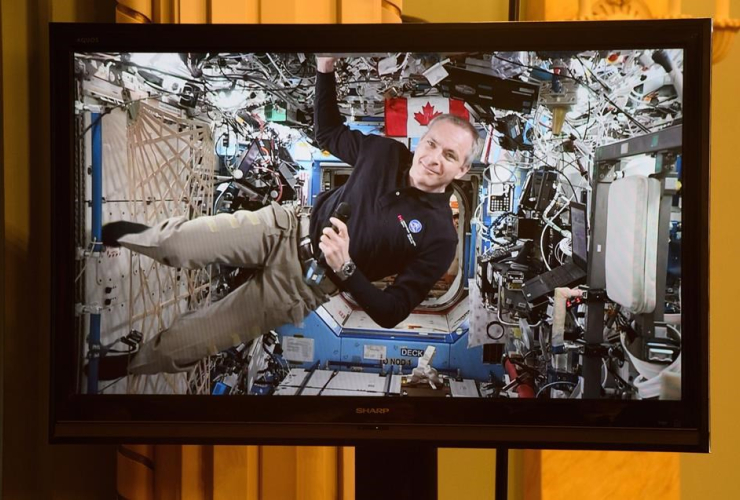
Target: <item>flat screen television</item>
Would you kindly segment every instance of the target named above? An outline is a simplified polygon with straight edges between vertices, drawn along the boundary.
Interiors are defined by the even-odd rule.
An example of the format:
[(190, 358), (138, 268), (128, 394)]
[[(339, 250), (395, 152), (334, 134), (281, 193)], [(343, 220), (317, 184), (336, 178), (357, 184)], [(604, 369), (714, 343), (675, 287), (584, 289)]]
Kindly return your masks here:
[[(175, 442), (353, 444), (392, 441), (448, 446), (708, 451), (709, 180), (710, 20), (367, 25), (145, 25), (51, 24), (52, 208), (53, 305), (50, 433), (53, 442)], [(177, 373), (131, 373), (131, 364), (146, 346), (160, 346), (161, 333), (196, 311), (211, 311), (242, 287), (254, 286), (270, 266), (243, 267), (217, 258), (196, 268), (151, 259), (144, 250), (105, 242), (106, 223), (128, 221), (122, 234), (149, 234), (147, 227), (193, 220), (213, 233), (191, 244), (207, 247), (219, 237), (216, 221), (253, 221), (265, 206), (308, 212), (326, 191), (340, 191), (352, 181), (353, 165), (315, 137), (314, 104), (318, 57), (335, 56), (336, 99), (343, 126), (379, 143), (416, 152), (436, 115), (450, 113), (472, 125), (482, 145), (465, 174), (453, 181), (440, 208), (459, 239), (454, 259), (411, 313), (392, 327), (381, 327), (342, 285), (326, 302), (263, 331), (255, 324), (238, 324), (228, 345), (207, 345), (205, 354), (180, 366)], [(415, 247), (427, 224), (410, 214), (387, 226), (370, 219), (351, 225), (352, 231), (397, 232)], [(404, 267), (369, 284), (385, 295), (399, 286)], [(215, 311), (202, 328), (203, 337), (222, 320)], [(237, 305), (269, 315), (256, 300)], [(396, 175), (405, 186), (408, 164)], [(326, 267), (314, 250), (312, 263)]]

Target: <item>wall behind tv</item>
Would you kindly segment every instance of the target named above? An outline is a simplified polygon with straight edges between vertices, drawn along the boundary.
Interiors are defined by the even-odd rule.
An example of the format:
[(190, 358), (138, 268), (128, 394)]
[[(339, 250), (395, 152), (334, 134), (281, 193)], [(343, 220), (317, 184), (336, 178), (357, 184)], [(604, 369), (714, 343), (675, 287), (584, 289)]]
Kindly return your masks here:
[[(10, 499), (110, 499), (115, 488), (115, 448), (108, 446), (75, 446), (53, 447), (46, 445), (48, 299), (48, 201), (51, 187), (48, 183), (48, 90), (42, 83), (49, 77), (46, 65), (47, 25), (48, 21), (114, 21), (114, 0), (2, 0), (2, 142), (4, 229), (4, 306), (0, 368), (2, 372), (2, 490), (0, 497)], [(740, 241), (736, 221), (736, 139), (740, 102), (736, 97), (736, 83), (740, 77), (740, 50), (737, 40), (727, 59), (713, 68), (712, 143), (713, 164), (712, 199), (712, 312), (711, 325), (712, 455), (679, 455), (681, 496), (685, 500), (700, 498), (735, 498), (737, 466), (740, 461), (740, 432), (735, 421), (740, 409), (735, 382), (736, 353), (740, 352), (740, 336), (735, 334), (735, 295), (740, 273), (736, 260)], [(612, 453), (594, 455), (586, 452), (545, 452), (542, 456), (543, 476), (554, 480), (543, 483), (539, 498), (599, 498), (594, 484), (645, 481), (643, 455)], [(440, 489), (448, 498), (491, 499), (493, 453), (483, 450), (449, 450), (440, 455)], [(403, 14), (433, 21), (451, 20), (464, 21), (499, 20), (505, 18), (505, 0), (468, 0), (453, 2), (405, 0)], [(683, 12), (697, 16), (711, 16), (712, 5), (702, 0), (682, 0)], [(636, 498), (675, 498), (671, 492), (647, 491)], [(732, 12), (740, 18), (736, 0)], [(652, 475), (671, 474), (669, 469)]]
[[(712, 161), (710, 243), (710, 305), (710, 375), (711, 455), (681, 455), (682, 499), (689, 500), (703, 498), (722, 499), (736, 497), (738, 466), (740, 462), (740, 428), (737, 423), (740, 412), (740, 400), (737, 383), (738, 355), (740, 351), (740, 335), (738, 335), (737, 292), (740, 281), (740, 233), (738, 229), (738, 137), (740, 109), (737, 84), (740, 77), (740, 41), (737, 37), (726, 59), (713, 66), (711, 140)], [(700, 0), (683, 0), (684, 12), (697, 16), (711, 17), (713, 3)], [(731, 0), (731, 16), (740, 19), (740, 1)]]
[(4, 213), (4, 308), (0, 368), (2, 372), (2, 488), (0, 497), (13, 500), (76, 499), (112, 498), (115, 490), (115, 448), (111, 446), (52, 446), (47, 445), (49, 294), (49, 153), (48, 24), (49, 20), (113, 21), (113, 1), (2, 0), (2, 62)]

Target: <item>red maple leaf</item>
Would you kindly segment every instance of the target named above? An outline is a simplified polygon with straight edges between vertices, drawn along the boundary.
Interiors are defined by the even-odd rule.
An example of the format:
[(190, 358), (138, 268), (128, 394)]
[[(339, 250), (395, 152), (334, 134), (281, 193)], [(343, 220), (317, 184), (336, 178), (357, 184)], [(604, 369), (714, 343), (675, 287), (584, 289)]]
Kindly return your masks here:
[(416, 112), (414, 115), (415, 120), (422, 126), (428, 125), (431, 120), (437, 116), (442, 115), (443, 113), (434, 111), (434, 106), (427, 102), (426, 105), (422, 106), (422, 113)]

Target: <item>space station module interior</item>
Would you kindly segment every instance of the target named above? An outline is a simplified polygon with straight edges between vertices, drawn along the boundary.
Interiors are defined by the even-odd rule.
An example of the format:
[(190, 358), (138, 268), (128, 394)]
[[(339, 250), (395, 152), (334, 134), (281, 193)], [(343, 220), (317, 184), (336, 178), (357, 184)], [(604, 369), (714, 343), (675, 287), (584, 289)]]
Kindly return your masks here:
[[(392, 137), (414, 150), (431, 117), (450, 112), (469, 119), (485, 141), (483, 151), (464, 178), (454, 182), (450, 205), (459, 240), (456, 258), (419, 307), (394, 328), (379, 328), (348, 294), (339, 293), (297, 325), (289, 324), (204, 359), (187, 374), (132, 375), (110, 383), (92, 381), (96, 393), (365, 396), (398, 397), (680, 399), (681, 387), (681, 211), (683, 55), (680, 50), (519, 52), (432, 54), (399, 53), (341, 54), (335, 66), (339, 109), (351, 129)], [(318, 193), (344, 184), (353, 168), (316, 146), (312, 122), (316, 64), (314, 54), (77, 53), (75, 57), (76, 181), (75, 203), (77, 337), (80, 359), (131, 352), (166, 328), (180, 313), (218, 301), (258, 271), (214, 265), (196, 271), (165, 267), (126, 249), (102, 247), (91, 235), (96, 224), (123, 219), (152, 224), (174, 215), (199, 216), (259, 209), (271, 203), (311, 206)], [(394, 281), (392, 276), (374, 284), (381, 289)], [(84, 392), (85, 376), (80, 368), (80, 390)]]

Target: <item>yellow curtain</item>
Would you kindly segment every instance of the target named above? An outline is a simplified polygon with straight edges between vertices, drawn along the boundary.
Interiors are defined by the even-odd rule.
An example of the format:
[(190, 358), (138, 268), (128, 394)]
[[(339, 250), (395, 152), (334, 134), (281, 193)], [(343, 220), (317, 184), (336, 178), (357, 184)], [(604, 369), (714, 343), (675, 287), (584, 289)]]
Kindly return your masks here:
[[(117, 457), (117, 490), (120, 498), (136, 500), (354, 500), (354, 449), (331, 447), (177, 445), (120, 445)], [(116, 20), (120, 23), (396, 23), (401, 21), (402, 0), (117, 0)]]
[(403, 4), (403, 0), (117, 0), (116, 11), (116, 20), (120, 23), (308, 23), (400, 23)]
[(334, 500), (354, 500), (354, 449), (329, 447), (176, 445), (121, 445), (118, 450), (117, 463), (117, 489), (119, 497), (134, 500)]

